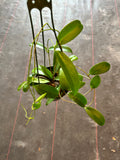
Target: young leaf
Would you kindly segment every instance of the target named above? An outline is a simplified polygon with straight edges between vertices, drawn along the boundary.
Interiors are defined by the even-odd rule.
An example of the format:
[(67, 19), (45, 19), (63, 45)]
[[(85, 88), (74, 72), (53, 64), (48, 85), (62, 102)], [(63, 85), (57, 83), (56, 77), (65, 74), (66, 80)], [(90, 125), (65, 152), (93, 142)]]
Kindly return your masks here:
[[(65, 52), (72, 53), (71, 47), (70, 49), (68, 46), (65, 46), (61, 45), (63, 52)], [(52, 46), (48, 49), (50, 50), (54, 50), (54, 46)], [(61, 51), (59, 47), (56, 47), (55, 51), (56, 50), (57, 51)]]
[(27, 92), (30, 87), (30, 86), (27, 82), (23, 87), (23, 91), (26, 92)]
[(71, 92), (70, 91), (68, 95), (70, 99), (71, 99), (79, 105), (79, 106), (84, 107), (85, 107), (85, 106), (87, 103), (87, 98), (86, 100), (85, 96), (80, 93), (78, 93), (75, 95)]
[(69, 56), (69, 57), (72, 62), (78, 60), (78, 57), (76, 55), (73, 55)]
[(45, 93), (43, 94), (35, 100), (35, 103), (40, 101), (45, 97), (47, 93)]
[(92, 118), (98, 125), (103, 126), (105, 122), (104, 116), (97, 110), (91, 107), (85, 107), (85, 109), (86, 113), (90, 116), (88, 117)]
[(75, 20), (65, 26), (60, 32), (58, 36), (58, 39), (61, 45), (65, 44), (71, 41), (72, 40), (82, 31), (83, 27), (83, 26), (79, 20)]
[(17, 90), (20, 91), (23, 87), (26, 83), (27, 85), (27, 81), (22, 82), (18, 87)]
[(49, 98), (56, 98), (59, 94), (58, 90), (52, 86), (51, 86), (47, 84), (38, 84), (40, 85), (36, 85), (34, 86), (38, 94), (42, 95), (42, 94), (46, 93), (46, 97)]
[(57, 52), (56, 55), (60, 65), (63, 71), (67, 81), (68, 81), (70, 87), (74, 94), (76, 94), (79, 88), (79, 84), (80, 80), (79, 79), (78, 73), (74, 65), (66, 54), (62, 52), (56, 51)]
[(97, 75), (91, 79), (90, 84), (91, 89), (92, 88), (96, 88), (100, 85), (101, 79), (99, 75)]
[(100, 62), (102, 63), (95, 64), (89, 71), (89, 72), (91, 75), (95, 75), (102, 74), (106, 72), (110, 69), (110, 64), (107, 62)]
[(36, 110), (40, 108), (41, 106), (41, 102), (37, 103), (33, 103), (32, 108), (32, 110)]
[(46, 104), (47, 105), (49, 105), (53, 100), (54, 102), (54, 98), (48, 98)]

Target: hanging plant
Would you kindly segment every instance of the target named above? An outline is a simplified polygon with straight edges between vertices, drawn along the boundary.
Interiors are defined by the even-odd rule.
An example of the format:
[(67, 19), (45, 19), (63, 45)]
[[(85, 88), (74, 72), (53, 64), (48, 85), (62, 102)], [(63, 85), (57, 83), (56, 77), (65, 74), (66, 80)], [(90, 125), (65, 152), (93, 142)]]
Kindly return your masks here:
[[(72, 50), (72, 49), (65, 45), (67, 43), (71, 41), (76, 37), (79, 35), (83, 28), (83, 26), (79, 20), (75, 20), (65, 26), (60, 32), (58, 31), (57, 39), (55, 44), (54, 45), (52, 41), (52, 46), (48, 46), (49, 39), (47, 42), (47, 46), (43, 46), (43, 44), (37, 41), (41, 32), (48, 30), (54, 30), (47, 24), (45, 24), (38, 34), (36, 36), (32, 44), (30, 44), (31, 48), (30, 61), (29, 59), (28, 75), (27, 80), (21, 83), (18, 88), (18, 91), (22, 89), (25, 92), (31, 91), (30, 92), (33, 98), (33, 101), (31, 109), (32, 111), (29, 117), (28, 114), (24, 106), (22, 105), (23, 108), (26, 114), (25, 113), (27, 120), (28, 118), (27, 124), (29, 120), (34, 118), (33, 113), (33, 112), (41, 107), (41, 101), (46, 98), (46, 105), (48, 105), (53, 101), (61, 99), (65, 101), (68, 101), (63, 98), (65, 96), (63, 95), (68, 95), (69, 99), (70, 99), (69, 103), (73, 102), (81, 107), (85, 110), (89, 117), (93, 119), (98, 125), (104, 125), (105, 121), (104, 117), (100, 112), (93, 108), (91, 106), (94, 101), (94, 94), (93, 97), (89, 105), (85, 96), (89, 93), (93, 91), (95, 92), (95, 88), (96, 88), (100, 85), (101, 81), (100, 74), (106, 73), (110, 68), (110, 64), (107, 62), (101, 62), (97, 64), (96, 64), (90, 68), (88, 73), (81, 68), (77, 66), (74, 65), (74, 61), (78, 60), (77, 56), (72, 54)], [(42, 65), (38, 65), (37, 67), (35, 60), (36, 52), (36, 48), (45, 49), (46, 53), (48, 54), (49, 62), (49, 67), (44, 66)], [(84, 87), (85, 85), (84, 78), (86, 78), (89, 80), (90, 88), (86, 93), (80, 93), (80, 88)], [(53, 65), (51, 66), (50, 56), (50, 52), (54, 53), (53, 54)], [(30, 70), (32, 57), (34, 58), (34, 65), (32, 70)], [(48, 29), (43, 29), (46, 25), (50, 28)], [(69, 57), (65, 52), (71, 53)], [(37, 95), (41, 95), (37, 98), (36, 97), (36, 91)], [(78, 68), (80, 70), (80, 74), (78, 70)], [(34, 52), (33, 49), (33, 45), (34, 47)]]

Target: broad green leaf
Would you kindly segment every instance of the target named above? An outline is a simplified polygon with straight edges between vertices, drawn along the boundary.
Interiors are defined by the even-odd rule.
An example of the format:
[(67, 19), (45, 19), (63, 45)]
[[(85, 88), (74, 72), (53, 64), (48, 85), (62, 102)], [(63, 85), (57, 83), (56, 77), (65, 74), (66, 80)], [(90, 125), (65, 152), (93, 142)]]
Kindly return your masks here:
[(47, 93), (45, 93), (43, 94), (36, 99), (35, 102), (35, 103), (41, 101), (44, 97), (45, 99), (45, 97)]
[[(49, 69), (48, 70), (45, 66), (39, 65), (38, 68), (38, 74), (47, 76), (50, 80), (51, 78), (52, 80), (53, 76)], [(32, 71), (33, 74), (37, 74), (37, 68), (35, 67)]]
[[(36, 47), (42, 49), (44, 49), (43, 44), (44, 43), (37, 42)], [(29, 44), (29, 46), (32, 46), (32, 44)], [(47, 50), (46, 46), (45, 49), (46, 50)]]
[(101, 79), (99, 75), (97, 75), (91, 79), (90, 84), (91, 89), (92, 88), (96, 88), (100, 85)]
[(30, 87), (30, 86), (27, 82), (23, 87), (23, 91), (26, 92), (27, 92)]
[(106, 72), (110, 69), (110, 64), (107, 62), (100, 62), (102, 63), (95, 64), (89, 71), (89, 72), (91, 75), (95, 75), (102, 74)]
[(57, 52), (56, 55), (60, 65), (69, 84), (70, 87), (74, 94), (76, 94), (79, 88), (79, 82), (80, 82), (79, 78), (78, 73), (74, 65), (66, 54), (62, 52), (56, 51)]
[(83, 26), (79, 20), (75, 20), (65, 26), (60, 32), (58, 36), (58, 39), (61, 45), (65, 44), (69, 42), (74, 39), (77, 35), (80, 35), (78, 34), (82, 31), (83, 27)]
[(46, 93), (46, 97), (49, 98), (56, 98), (59, 94), (58, 90), (52, 86), (51, 86), (47, 84), (38, 84), (40, 85), (36, 85), (34, 86), (38, 94), (42, 95), (42, 94)]
[(41, 106), (41, 102), (37, 103), (33, 103), (32, 108), (32, 110), (36, 110), (40, 108)]
[(77, 93), (75, 96), (71, 91), (68, 95), (70, 99), (71, 99), (79, 105), (79, 106), (84, 107), (85, 107), (86, 103), (87, 105), (87, 100), (84, 95), (80, 94), (82, 93)]
[(54, 102), (54, 98), (48, 98), (46, 104), (47, 105), (49, 105), (53, 100)]
[(26, 83), (27, 85), (27, 81), (22, 82), (18, 87), (17, 90), (20, 91), (23, 87)]
[(73, 55), (69, 56), (69, 57), (72, 62), (78, 60), (78, 57), (76, 55)]
[[(70, 91), (71, 89), (71, 88), (68, 81), (67, 80), (65, 75), (62, 69), (63, 68), (60, 68), (59, 72), (59, 76), (58, 79), (60, 82), (61, 88), (65, 90)], [(85, 84), (85, 82), (81, 81), (82, 80), (82, 76), (78, 74), (78, 75), (80, 81), (79, 82), (79, 89), (83, 87)]]
[[(65, 46), (61, 45), (63, 52), (65, 52), (72, 53), (71, 47), (70, 49), (68, 46)], [(61, 51), (59, 47), (56, 47), (55, 50), (57, 51)], [(54, 46), (52, 46), (48, 49), (50, 50), (54, 50)]]
[(105, 119), (103, 115), (97, 110), (91, 107), (85, 107), (85, 110), (89, 116), (91, 118), (98, 124), (101, 126), (103, 126), (105, 122)]

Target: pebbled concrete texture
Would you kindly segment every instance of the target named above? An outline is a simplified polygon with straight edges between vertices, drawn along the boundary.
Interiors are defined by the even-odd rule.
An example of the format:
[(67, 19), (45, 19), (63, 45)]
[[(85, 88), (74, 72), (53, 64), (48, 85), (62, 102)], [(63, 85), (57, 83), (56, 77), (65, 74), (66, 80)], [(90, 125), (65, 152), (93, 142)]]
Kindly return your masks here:
[[(111, 0), (101, 1), (95, 0), (97, 1), (92, 1), (93, 17), (93, 27), (94, 49), (94, 62), (97, 63), (103, 61), (108, 61), (111, 65), (111, 69), (109, 72), (102, 76), (102, 82), (100, 86), (96, 91), (96, 97), (97, 109), (101, 111), (105, 117), (106, 121), (105, 125), (103, 127), (97, 126), (98, 159), (96, 151), (96, 125), (86, 114), (83, 109), (76, 105), (65, 102), (61, 100), (58, 101), (58, 107), (57, 116), (54, 145), (53, 160), (113, 160), (119, 160), (120, 158), (120, 109), (119, 101), (120, 93), (120, 34), (120, 28), (115, 7), (115, 2)], [(21, 93), (17, 91), (17, 86), (24, 80), (30, 49), (28, 44), (32, 42), (32, 37), (29, 18), (25, 0), (17, 1), (4, 0), (0, 2), (0, 45), (1, 49), (0, 56), (0, 123), (0, 160), (7, 160), (7, 155), (17, 109), (19, 102)], [(25, 113), (21, 106), (20, 106), (17, 119), (10, 151), (8, 159), (11, 160), (50, 160), (51, 158), (53, 135), (54, 124), (56, 105), (55, 101), (46, 107), (44, 101), (41, 108), (36, 112), (35, 119), (30, 122), (28, 126), (25, 126)], [(68, 44), (73, 50), (73, 53), (80, 57), (76, 63), (87, 71), (92, 65), (92, 43), (91, 20), (91, 0), (77, 0), (73, 1), (69, 0), (53, 0), (53, 5), (54, 19), (56, 28), (60, 30), (63, 26), (72, 20), (78, 19), (83, 23), (84, 28), (81, 34), (72, 42)], [(21, 102), (28, 110), (32, 102), (32, 98), (30, 94), (22, 93)], [(36, 33), (39, 31), (39, 22), (38, 11), (33, 11), (33, 16)], [(44, 23), (46, 22), (51, 23), (48, 9), (43, 9)], [(43, 65), (43, 56), (40, 50), (39, 63)], [(118, 14), (120, 17), (120, 1), (117, 0)], [(46, 33), (46, 37), (54, 37), (52, 33)], [(86, 91), (82, 90), (82, 94)]]

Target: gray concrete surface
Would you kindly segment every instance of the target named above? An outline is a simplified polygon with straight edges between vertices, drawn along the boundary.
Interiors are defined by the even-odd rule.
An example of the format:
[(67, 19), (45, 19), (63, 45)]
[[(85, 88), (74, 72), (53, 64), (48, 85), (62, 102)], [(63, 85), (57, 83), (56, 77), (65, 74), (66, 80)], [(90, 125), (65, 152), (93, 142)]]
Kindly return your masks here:
[[(54, 160), (120, 160), (120, 80), (120, 28), (115, 8), (115, 4), (113, 0), (97, 0), (92, 2), (93, 14), (93, 27), (95, 62), (96, 63), (103, 61), (108, 61), (111, 65), (111, 69), (107, 74), (102, 76), (102, 82), (100, 86), (96, 91), (97, 109), (101, 111), (104, 115), (106, 120), (105, 126), (97, 128), (98, 147), (99, 159), (96, 158), (96, 125), (88, 117), (82, 109), (78, 106), (66, 103), (60, 100), (58, 103), (58, 111), (56, 125), (53, 159)], [(0, 55), (0, 160), (6, 160), (11, 136), (17, 108), (19, 102), (20, 94), (17, 90), (19, 83), (23, 81), (30, 49), (29, 44), (32, 40), (30, 24), (26, 5), (26, 1), (22, 0), (21, 1), (13, 0), (4, 0), (0, 2), (0, 47), (2, 44), (2, 49)], [(34, 120), (26, 127), (24, 113), (22, 107), (20, 107), (12, 141), (11, 148), (8, 159), (11, 160), (50, 160), (51, 158), (53, 133), (55, 114), (55, 109), (56, 107), (54, 102), (47, 107), (45, 106), (45, 102), (43, 102), (42, 107), (37, 112)], [(69, 0), (53, 0), (54, 19), (56, 28), (59, 29), (72, 20), (77, 19), (81, 20), (82, 24), (84, 25), (84, 29), (80, 36), (76, 38), (73, 42), (68, 44), (73, 48), (73, 52), (80, 57), (78, 62), (80, 66), (87, 70), (92, 66), (92, 44), (90, 0), (77, 0), (73, 1)], [(28, 107), (29, 107), (32, 101), (30, 95), (22, 93), (21, 103)], [(36, 32), (39, 30), (38, 17), (35, 10), (33, 13), (34, 17), (34, 21), (36, 28)], [(50, 23), (49, 11), (44, 8), (44, 21)], [(120, 17), (120, 1), (117, 0), (118, 10)], [(41, 54), (39, 62), (43, 64), (43, 58)], [(6, 31), (8, 33), (5, 38)], [(3, 41), (5, 37), (4, 46)], [(9, 30), (7, 30), (9, 25)]]

